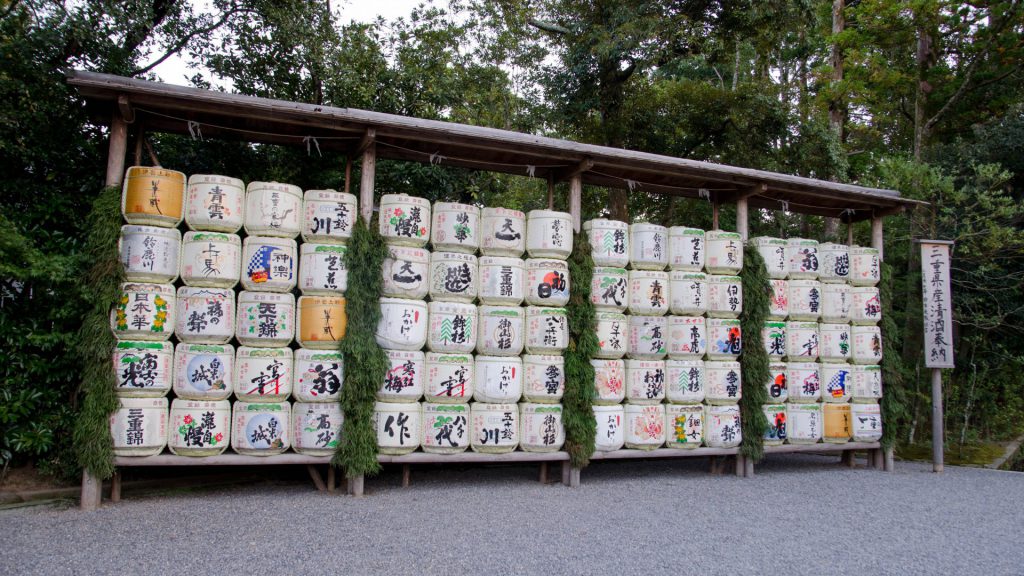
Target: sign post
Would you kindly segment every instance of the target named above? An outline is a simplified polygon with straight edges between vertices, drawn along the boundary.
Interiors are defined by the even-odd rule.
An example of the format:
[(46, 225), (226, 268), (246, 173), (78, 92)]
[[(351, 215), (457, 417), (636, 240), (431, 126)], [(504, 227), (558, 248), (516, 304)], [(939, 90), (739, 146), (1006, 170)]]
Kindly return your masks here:
[(950, 283), (950, 252), (954, 242), (937, 240), (920, 240), (922, 271), (922, 301), (924, 329), (925, 366), (932, 369), (932, 408), (933, 472), (942, 472), (944, 468), (944, 449), (942, 390), (942, 369), (954, 369), (952, 326), (952, 299)]

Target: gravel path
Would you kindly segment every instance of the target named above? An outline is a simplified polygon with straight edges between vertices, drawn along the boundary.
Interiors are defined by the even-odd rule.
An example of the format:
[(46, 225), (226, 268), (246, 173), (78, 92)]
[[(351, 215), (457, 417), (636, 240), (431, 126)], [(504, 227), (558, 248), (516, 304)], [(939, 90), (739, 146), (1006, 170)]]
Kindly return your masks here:
[(314, 492), (310, 483), (272, 482), (163, 495), (136, 495), (92, 513), (49, 507), (0, 511), (0, 574), (389, 574), (623, 574), (890, 574), (1024, 574), (1024, 474), (948, 466), (943, 476), (930, 473), (930, 465), (898, 462), (896, 474), (840, 467), (836, 456), (776, 455), (751, 479), (707, 475), (705, 460), (597, 463), (583, 473), (581, 489), (536, 483), (537, 466), (413, 469), (413, 487), (401, 490), (396, 469), (367, 482), (368, 497), (360, 499)]

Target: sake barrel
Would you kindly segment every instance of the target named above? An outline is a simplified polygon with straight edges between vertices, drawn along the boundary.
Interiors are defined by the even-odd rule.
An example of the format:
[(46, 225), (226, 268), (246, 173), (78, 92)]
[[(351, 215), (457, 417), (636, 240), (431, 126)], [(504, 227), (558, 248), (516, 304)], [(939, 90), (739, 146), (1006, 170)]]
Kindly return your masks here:
[(232, 234), (190, 231), (185, 233), (183, 238), (180, 277), (187, 286), (195, 286), (223, 288), (234, 288), (239, 281), (241, 274), (242, 242), (238, 235)]
[(686, 360), (673, 360), (665, 361), (666, 387), (666, 395), (669, 402), (677, 404), (700, 404), (705, 399), (705, 384), (706, 378), (704, 361), (696, 359)]
[(526, 401), (535, 403), (548, 404), (554, 404), (560, 402), (564, 393), (565, 383), (565, 377), (564, 358), (556, 355), (536, 355), (528, 354), (522, 356), (523, 368), (523, 396)]
[(110, 314), (110, 324), (115, 336), (120, 340), (166, 341), (172, 336), (175, 323), (176, 296), (174, 287), (170, 284), (122, 283), (121, 294)]
[(799, 445), (816, 444), (823, 438), (823, 414), (822, 405), (818, 403), (799, 403), (795, 404), (791, 402), (787, 407), (788, 425), (786, 443)]
[(815, 240), (796, 238), (789, 238), (787, 242), (789, 257), (789, 280), (804, 279), (817, 279), (819, 274), (819, 265), (818, 252), (819, 242)]
[(167, 228), (176, 228), (183, 218), (184, 214), (186, 178), (184, 173), (157, 167), (132, 166), (127, 169), (122, 188), (121, 211), (128, 224), (159, 226)]
[(587, 233), (591, 247), (594, 266), (625, 268), (629, 262), (630, 256), (629, 224), (620, 221), (603, 219), (588, 220), (583, 225), (583, 230)]
[(531, 258), (546, 258), (567, 259), (572, 250), (573, 240), (572, 218), (570, 213), (547, 210), (531, 210), (527, 216), (527, 244), (526, 248)]
[(815, 280), (789, 280), (789, 320), (817, 321), (821, 315), (821, 296), (822, 284)]
[(733, 448), (739, 446), (742, 440), (742, 432), (739, 405), (715, 405), (706, 407), (704, 427), (705, 443), (708, 447), (717, 448)]
[(235, 295), (233, 289), (183, 286), (177, 289), (177, 309), (175, 327), (175, 334), (180, 342), (191, 343), (226, 344), (234, 337), (235, 327)]
[(115, 391), (118, 396), (139, 398), (164, 397), (171, 388), (173, 381), (173, 367), (174, 345), (168, 342), (134, 341), (117, 341), (112, 356), (115, 379)]
[(699, 316), (703, 315), (708, 309), (708, 288), (707, 277), (704, 273), (687, 271), (674, 270), (670, 272), (669, 293), (670, 310), (672, 314), (680, 315)]
[(422, 408), (422, 448), (424, 452), (438, 454), (454, 454), (463, 452), (470, 446), (470, 430), (469, 426), (470, 410), (470, 405), (466, 403), (454, 404), (441, 404), (423, 403)]
[(822, 386), (821, 397), (823, 402), (830, 403), (845, 403), (849, 402), (852, 394), (852, 374), (851, 365), (844, 363), (836, 363), (824, 362), (820, 365)]
[(566, 310), (562, 308), (554, 308), (530, 306), (526, 308), (526, 325), (525, 348), (528, 354), (561, 354), (568, 346), (568, 322)]
[(706, 233), (707, 250), (705, 268), (710, 274), (735, 275), (741, 271), (743, 264), (743, 243), (739, 234), (720, 230), (711, 230)]
[(476, 402), (503, 403), (516, 403), (522, 398), (522, 391), (523, 363), (519, 357), (477, 355), (475, 359), (475, 380), (473, 388), (473, 397)]
[(882, 309), (880, 301), (880, 294), (878, 288), (872, 287), (852, 287), (851, 292), (850, 319), (853, 324), (858, 325), (873, 325), (878, 323), (881, 319)]
[(878, 326), (863, 326), (855, 325), (851, 327), (852, 351), (851, 362), (855, 364), (872, 365), (880, 363), (883, 355), (881, 333)]
[(426, 354), (426, 372), (424, 392), (426, 401), (432, 403), (441, 403), (452, 404), (466, 402), (474, 396), (475, 383), (477, 379), (476, 361), (472, 355), (430, 352)]
[(389, 245), (400, 245), (420, 248), (424, 247), (430, 237), (431, 214), (430, 202), (424, 199), (403, 194), (386, 194), (381, 197), (379, 205), (379, 231)]
[(476, 305), (457, 302), (431, 302), (428, 306), (429, 325), (427, 343), (428, 349), (435, 352), (466, 353), (472, 352), (476, 346), (478, 318)]
[(819, 353), (819, 343), (818, 324), (814, 322), (786, 322), (787, 339), (787, 358), (792, 361), (814, 361), (818, 359)]
[(630, 358), (636, 359), (663, 360), (667, 354), (668, 332), (668, 318), (664, 316), (629, 316), (628, 321), (629, 338), (628, 353)]
[(762, 409), (767, 421), (767, 425), (764, 432), (763, 440), (763, 444), (767, 446), (778, 446), (783, 444), (787, 436), (787, 408), (786, 404), (769, 404), (763, 406)]
[(705, 363), (706, 380), (705, 391), (705, 402), (713, 405), (736, 404), (742, 396), (742, 371), (740, 363), (735, 361), (716, 361), (710, 360)]
[(472, 426), (471, 447), (474, 452), (485, 453), (506, 453), (514, 451), (519, 443), (518, 431), (519, 410), (517, 405), (513, 403), (496, 404), (492, 403), (474, 402), (470, 407)]
[(343, 355), (337, 351), (300, 348), (294, 351), (293, 396), (297, 402), (337, 402), (344, 379), (344, 362)]
[(257, 236), (248, 236), (243, 242), (243, 252), (241, 278), (241, 284), (245, 290), (268, 292), (290, 292), (296, 285), (296, 243), (293, 239)]
[(775, 279), (787, 279), (789, 272), (789, 258), (787, 241), (785, 239), (761, 236), (753, 238), (749, 241), (758, 251), (764, 260), (766, 268), (770, 278)]
[(848, 361), (850, 354), (850, 325), (846, 324), (826, 323), (819, 324), (819, 357), (822, 362), (839, 362), (844, 363)]
[(705, 232), (700, 229), (681, 226), (673, 226), (668, 229), (669, 243), (669, 269), (673, 271), (699, 272), (703, 270), (705, 259)]
[(817, 403), (821, 397), (821, 382), (820, 365), (815, 362), (787, 362), (786, 367), (786, 381), (788, 388), (788, 400), (789, 404), (800, 403)]
[(303, 295), (316, 296), (328, 296), (344, 294), (347, 288), (347, 268), (345, 264), (345, 255), (348, 249), (346, 245), (304, 243), (300, 247), (298, 286)]
[(181, 235), (178, 230), (152, 226), (124, 225), (121, 229), (119, 244), (119, 257), (128, 281), (138, 282), (173, 283), (178, 276), (180, 260)]
[(625, 404), (624, 409), (624, 416), (626, 425), (625, 442), (626, 448), (645, 450), (652, 450), (662, 447), (666, 441), (665, 418), (665, 406), (660, 404), (654, 405)]
[(620, 403), (613, 405), (593, 405), (592, 409), (596, 423), (595, 442), (595, 451), (600, 452), (607, 452), (621, 449), (624, 444), (624, 436), (623, 425), (625, 417), (624, 408)]
[(674, 404), (665, 405), (666, 417), (665, 427), (666, 433), (666, 448), (692, 449), (700, 447), (703, 437), (704, 406), (697, 404), (686, 405)]
[(291, 406), (289, 402), (259, 403), (237, 401), (233, 403), (231, 447), (236, 453), (253, 456), (267, 456), (284, 453), (291, 445)]
[(449, 301), (471, 303), (476, 299), (478, 288), (478, 274), (479, 268), (476, 256), (470, 254), (449, 252), (435, 252), (430, 255), (430, 282), (429, 291), (431, 299), (437, 301)]
[(525, 266), (522, 259), (507, 257), (483, 256), (478, 259), (479, 269), (479, 285), (478, 296), (481, 304), (492, 305), (519, 306), (525, 298)]
[(238, 294), (236, 337), (241, 344), (249, 346), (278, 347), (289, 345), (293, 339), (295, 328), (296, 313), (295, 298), (291, 293), (268, 293), (243, 291)]
[(742, 351), (742, 332), (740, 319), (730, 319), (708, 318), (707, 324), (708, 339), (709, 343), (707, 357), (713, 360), (732, 360), (737, 358)]
[(168, 400), (164, 397), (154, 398), (132, 398), (122, 397), (118, 399), (119, 407), (110, 417), (110, 430), (113, 442), (113, 452), (115, 456), (151, 456), (162, 452), (167, 443)]
[(633, 315), (643, 315), (660, 316), (669, 312), (669, 276), (667, 272), (644, 270), (629, 270), (628, 275), (629, 284), (628, 291), (628, 303), (629, 313)]
[(762, 339), (765, 350), (771, 360), (781, 360), (786, 354), (786, 323), (781, 321), (765, 321), (762, 330)]
[(850, 250), (847, 245), (834, 243), (821, 243), (818, 250), (820, 261), (819, 281), (826, 283), (846, 283), (850, 276)]
[(188, 400), (176, 397), (171, 403), (169, 417), (167, 446), (173, 454), (185, 456), (211, 456), (223, 453), (230, 443), (231, 425), (231, 403), (226, 400), (210, 401)]
[[(376, 394), (377, 400), (383, 402), (396, 402), (403, 403), (416, 402), (424, 395), (426, 374), (428, 370), (423, 351), (391, 350), (385, 349), (385, 353), (389, 360), (388, 369)], [(460, 360), (466, 357), (461, 355)]]
[(479, 327), (476, 351), (481, 354), (507, 356), (518, 356), (524, 348), (525, 334), (525, 313), (521, 308), (513, 306), (485, 306), (479, 306)]
[(840, 444), (849, 442), (852, 435), (851, 410), (850, 404), (845, 404), (827, 403), (822, 406), (823, 418), (824, 423), (823, 440), (826, 443)]
[(569, 302), (570, 278), (567, 262), (563, 260), (528, 258), (526, 262), (526, 277), (525, 294), (526, 304), (534, 306), (540, 306), (563, 307)]
[(630, 240), (629, 244), (630, 264), (633, 270), (664, 270), (669, 261), (668, 248), (668, 229), (663, 226), (646, 223), (637, 223), (629, 226)]
[(384, 260), (382, 267), (383, 283), (382, 294), (387, 297), (422, 299), (427, 295), (430, 287), (430, 254), (426, 249), (404, 246), (388, 246), (388, 255)]
[(343, 416), (341, 405), (337, 402), (295, 402), (292, 407), (291, 421), (292, 425), (291, 437), (293, 444), (293, 449), (298, 453), (311, 456), (332, 456), (335, 452), (341, 438), (343, 422)]
[(881, 440), (882, 434), (882, 421), (881, 408), (877, 402), (870, 403), (855, 403), (850, 405), (851, 427), (851, 435), (853, 440), (857, 442), (877, 442)]
[(380, 298), (381, 318), (377, 326), (375, 337), (378, 344), (385, 348), (391, 349), (416, 351), (422, 349), (426, 343), (428, 323), (428, 310), (427, 305), (424, 301), (394, 298)]
[(304, 242), (314, 243), (337, 244), (347, 242), (351, 237), (358, 213), (357, 200), (355, 195), (330, 189), (324, 190), (306, 190), (303, 195), (303, 214), (301, 234)]
[(523, 212), (504, 208), (483, 208), (481, 215), (481, 241), (480, 250), (483, 255), (492, 256), (521, 257), (526, 248), (526, 218)]
[(787, 365), (783, 362), (771, 362), (769, 366), (770, 377), (768, 382), (765, 383), (767, 392), (767, 399), (769, 403), (780, 403), (788, 401), (787, 370)]
[(629, 351), (629, 338), (627, 316), (616, 312), (597, 312), (596, 317), (596, 331), (599, 349), (594, 357), (598, 358), (615, 359), (621, 358)]
[(773, 319), (785, 320), (789, 315), (789, 282), (786, 280), (773, 279), (769, 283), (772, 289), (770, 301), (769, 314)]
[(714, 318), (738, 318), (743, 307), (742, 279), (738, 276), (708, 275), (708, 316)]
[(648, 360), (626, 359), (625, 363), (626, 385), (626, 402), (634, 404), (659, 404), (666, 398), (666, 385), (665, 362), (658, 360)]
[(565, 433), (562, 418), (562, 405), (524, 402), (519, 405), (520, 413), (520, 446), (523, 451), (545, 453), (559, 451), (565, 442)]
[(293, 354), (291, 348), (256, 348), (242, 346), (237, 349), (235, 361), (234, 390), (236, 398), (246, 402), (263, 403), (285, 402), (291, 393), (293, 381)]
[(244, 208), (245, 186), (242, 180), (226, 176), (201, 174), (195, 174), (188, 177), (186, 205), (184, 218), (190, 230), (201, 231), (222, 232), (234, 234), (241, 228), (244, 222)]
[(592, 359), (590, 362), (595, 371), (594, 382), (595, 395), (593, 399), (593, 405), (611, 405), (621, 403), (625, 397), (625, 365), (623, 360), (614, 360)]
[(434, 250), (475, 254), (480, 244), (480, 211), (478, 207), (466, 204), (438, 202), (433, 205), (431, 231), (431, 243)]
[(376, 402), (374, 412), (373, 423), (376, 434), (379, 454), (388, 455), (403, 455), (413, 452), (420, 446), (422, 439), (422, 413), (420, 403), (415, 402), (407, 403), (394, 403)]
[(873, 286), (877, 285), (880, 279), (880, 261), (878, 249), (869, 247), (853, 246), (850, 248), (851, 270), (849, 281), (852, 286)]
[(176, 347), (174, 359), (174, 377), (173, 386), (176, 397), (183, 399), (202, 401), (210, 400), (215, 401), (228, 399), (234, 390), (235, 366), (235, 350), (232, 345), (180, 344)]
[(668, 332), (667, 353), (669, 358), (676, 359), (701, 359), (707, 351), (707, 337), (706, 322), (704, 318), (699, 316), (674, 316), (668, 316)]
[(834, 323), (846, 323), (850, 321), (850, 309), (852, 301), (851, 287), (846, 284), (840, 284), (828, 283), (821, 286), (821, 318), (823, 322)]
[(596, 309), (620, 312), (624, 312), (629, 302), (628, 297), (628, 272), (623, 268), (595, 267), (592, 275), (591, 294), (591, 301)]
[(882, 375), (881, 366), (877, 365), (851, 365), (852, 391), (852, 402), (857, 403), (869, 403), (876, 402), (882, 398)]
[(308, 348), (319, 349), (337, 349), (338, 343), (345, 335), (347, 327), (346, 302), (345, 298), (340, 296), (299, 296), (298, 301), (298, 310), (296, 326), (296, 339), (300, 345)]
[(298, 186), (275, 182), (250, 182), (246, 188), (246, 203), (244, 225), (246, 232), (249, 236), (266, 236), (293, 239), (299, 235), (302, 226), (303, 202), (302, 190)]

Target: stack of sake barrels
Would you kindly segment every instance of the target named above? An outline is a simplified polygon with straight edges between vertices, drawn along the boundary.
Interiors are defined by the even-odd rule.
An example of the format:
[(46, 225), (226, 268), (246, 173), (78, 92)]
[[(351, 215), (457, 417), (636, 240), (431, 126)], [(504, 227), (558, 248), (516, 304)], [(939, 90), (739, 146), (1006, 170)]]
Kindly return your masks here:
[(881, 438), (881, 414), (878, 402), (881, 396), (881, 333), (877, 325), (881, 317), (878, 285), (880, 270), (878, 250), (797, 238), (787, 239), (760, 237), (751, 241), (764, 257), (772, 285), (771, 320), (766, 322), (762, 332), (765, 348), (771, 360), (771, 380), (767, 382), (768, 402), (763, 408), (769, 423), (764, 435), (765, 445), (831, 443), (844, 443), (851, 440), (870, 442)]
[[(345, 331), (345, 291), (344, 242), (350, 236), (356, 213), (355, 196), (330, 190), (301, 191), (297, 186), (272, 182), (250, 182), (224, 176), (184, 174), (160, 168), (132, 167), (127, 170), (122, 195), (122, 211), (128, 224), (121, 229), (120, 254), (128, 280), (111, 315), (111, 327), (118, 339), (113, 361), (122, 408), (110, 419), (117, 455), (148, 455), (160, 453), (165, 445), (176, 455), (205, 456), (220, 454), (230, 445), (239, 454), (272, 455), (291, 449), (309, 455), (331, 455), (341, 434), (342, 415), (337, 401), (343, 377), (342, 360), (336, 349)], [(183, 219), (188, 228), (183, 237), (177, 228)], [(302, 233), (301, 260), (296, 239)], [(173, 389), (169, 413), (166, 395)], [(295, 288), (303, 292), (296, 303)]]
[[(406, 455), (420, 447), (427, 453), (454, 454), (470, 449), (485, 453), (505, 453), (517, 450), (546, 452), (559, 450), (564, 442), (561, 399), (564, 389), (564, 364), (561, 355), (568, 342), (566, 310), (570, 281), (566, 260), (573, 246), (570, 215), (541, 209), (525, 214), (504, 208), (484, 208), (458, 203), (431, 203), (421, 198), (395, 193), (381, 198), (379, 228), (390, 249), (382, 270), (384, 290), (376, 339), (389, 358), (389, 368), (377, 394), (374, 424), (381, 454)], [(428, 238), (433, 251), (426, 250)]]
[(613, 451), (623, 447), (648, 450), (666, 446), (673, 448), (736, 447), (741, 441), (739, 406), (742, 376), (738, 358), (743, 344), (738, 317), (742, 310), (742, 284), (737, 275), (742, 267), (743, 247), (739, 234), (717, 230), (706, 232), (691, 227), (665, 227), (644, 223), (633, 224), (602, 219), (585, 222), (593, 250), (594, 268), (591, 299), (597, 309), (597, 330), (600, 349), (592, 364), (595, 369), (594, 415), (597, 421), (596, 450)]

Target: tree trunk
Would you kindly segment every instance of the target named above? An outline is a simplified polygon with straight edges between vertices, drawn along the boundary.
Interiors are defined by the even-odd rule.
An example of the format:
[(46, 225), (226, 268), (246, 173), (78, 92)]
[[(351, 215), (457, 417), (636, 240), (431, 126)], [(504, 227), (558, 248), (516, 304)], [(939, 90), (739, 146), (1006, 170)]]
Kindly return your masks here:
[(918, 27), (918, 35), (916, 55), (917, 73), (917, 84), (915, 93), (914, 122), (913, 157), (916, 162), (921, 162), (923, 148), (928, 138), (928, 129), (926, 117), (926, 103), (928, 95), (931, 91), (931, 87), (925, 77), (931, 61), (932, 45), (932, 39), (924, 24), (920, 23)]
[[(846, 107), (844, 99), (839, 93), (844, 76), (844, 57), (842, 49), (836, 40), (831, 43), (830, 64), (832, 68), (832, 97), (829, 103), (829, 118), (830, 126), (837, 136), (840, 142), (845, 141), (844, 126), (846, 114)], [(845, 0), (833, 0), (832, 13), (832, 36), (842, 33), (845, 27), (844, 11), (845, 7)]]

